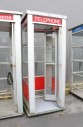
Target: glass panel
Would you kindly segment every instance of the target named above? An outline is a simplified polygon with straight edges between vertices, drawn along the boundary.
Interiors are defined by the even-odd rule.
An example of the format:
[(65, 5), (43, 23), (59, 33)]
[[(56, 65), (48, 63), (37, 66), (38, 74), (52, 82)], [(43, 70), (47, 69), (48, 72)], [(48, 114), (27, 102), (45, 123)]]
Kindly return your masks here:
[(75, 61), (74, 63), (73, 61), (73, 72), (79, 71), (83, 71), (83, 62), (79, 62)]
[[(83, 62), (79, 61), (73, 61), (73, 72), (78, 72), (75, 74), (73, 74), (73, 83), (77, 84), (78, 83), (82, 83), (83, 81), (83, 72), (82, 74), (83, 68)], [(73, 54), (73, 59), (82, 60), (83, 60), (83, 48), (81, 47), (75, 47), (77, 48), (72, 48)], [(72, 37), (72, 45), (75, 46), (79, 46), (83, 45), (83, 36), (80, 35), (82, 34), (77, 33), (78, 36), (74, 35)]]
[(1, 32), (0, 30), (0, 46), (8, 46), (9, 44), (9, 32)]
[(22, 83), (23, 93), (23, 98), (25, 98), (26, 102), (26, 106), (27, 106), (29, 110), (29, 88), (28, 75), (28, 36), (27, 23), (27, 19), (25, 23), (25, 20), (22, 25), (23, 25), (22, 30), (22, 73), (23, 79)]
[[(79, 73), (80, 75), (78, 76), (78, 75), (73, 75), (73, 83), (83, 83), (83, 73), (81, 73), (81, 74)], [(82, 75), (80, 76), (80, 75)]]
[(81, 47), (79, 48), (73, 48), (73, 59), (78, 59), (83, 60), (83, 48)]
[(9, 46), (11, 43), (8, 41), (10, 41), (9, 38), (9, 32), (4, 32), (0, 31), (0, 46), (4, 46), (8, 46), (9, 47), (9, 48), (5, 48), (5, 47), (4, 48), (0, 47), (0, 62), (9, 62), (10, 61), (10, 47)]
[(22, 30), (22, 44), (23, 46), (27, 46), (27, 26), (25, 26)]
[(23, 47), (23, 62), (28, 62), (28, 56), (27, 58), (28, 51), (28, 47)]
[(46, 62), (49, 62), (47, 63), (51, 62), (51, 63), (55, 62), (55, 42), (52, 36), (53, 35), (49, 36), (46, 36)]
[(35, 61), (44, 61), (44, 56), (45, 58), (44, 52), (44, 48), (40, 47), (35, 47), (34, 51), (35, 49), (34, 53), (35, 51)]
[[(8, 72), (11, 72), (12, 74), (12, 67), (8, 64), (6, 64), (6, 62), (10, 62), (12, 55), (12, 43), (10, 39), (11, 28), (11, 24), (10, 23), (2, 22), (4, 23), (0, 22), (0, 62), (5, 62), (2, 64), (0, 64), (0, 78), (7, 78)], [(11, 86), (7, 83), (7, 79), (0, 79), (0, 90), (6, 90), (10, 88), (11, 90)], [(5, 47), (6, 46), (8, 47)]]
[[(44, 89), (44, 82), (45, 68), (45, 47), (44, 49), (45, 45), (46, 38), (45, 33), (40, 32), (38, 33), (35, 32), (34, 35), (34, 52), (35, 64), (34, 62), (35, 66), (35, 77), (36, 75), (35, 80), (35, 90), (36, 90), (35, 94), (38, 95), (45, 93), (41, 91)], [(35, 25), (34, 25), (34, 27), (39, 27)]]
[(83, 45), (83, 36), (77, 36), (73, 35), (72, 38), (72, 46)]
[(0, 78), (3, 77), (1, 78), (6, 77), (7, 77), (8, 72), (11, 72), (12, 68), (11, 69), (10, 65), (2, 65), (4, 64), (0, 65)]
[(12, 87), (8, 84), (6, 79), (4, 80), (0, 80), (0, 90), (6, 90), (11, 88)]
[(39, 76), (44, 75), (44, 63), (35, 63), (35, 76)]
[(23, 64), (23, 77), (27, 77), (28, 75), (28, 68), (27, 64)]
[(45, 35), (44, 33), (34, 33), (34, 45), (36, 46), (40, 46), (38, 47), (43, 46), (44, 46), (45, 42), (45, 38), (46, 40)]
[[(23, 78), (26, 77), (28, 78), (28, 47), (27, 42), (28, 44), (27, 39), (27, 25), (23, 27), (25, 28), (22, 29), (22, 58), (23, 56), (22, 60), (23, 66), (23, 72), (22, 70), (23, 74)], [(28, 81), (28, 80), (27, 79), (27, 81)]]
[(0, 62), (9, 62), (10, 60), (10, 49), (8, 48), (0, 48)]
[(55, 76), (55, 66), (53, 65), (46, 65), (46, 94), (48, 94), (53, 95), (55, 90), (55, 79), (56, 81)]

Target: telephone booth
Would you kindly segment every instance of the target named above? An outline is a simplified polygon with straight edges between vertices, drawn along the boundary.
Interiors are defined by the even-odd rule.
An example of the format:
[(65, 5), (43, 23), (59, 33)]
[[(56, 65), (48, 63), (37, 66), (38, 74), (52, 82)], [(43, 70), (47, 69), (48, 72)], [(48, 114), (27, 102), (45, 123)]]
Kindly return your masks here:
[(21, 63), (21, 18), (22, 14), (21, 12), (17, 12), (9, 11), (0, 10), (0, 119), (10, 117), (21, 115), (23, 114), (22, 94), (22, 86)]
[(65, 97), (65, 76), (66, 56), (66, 21), (67, 17), (65, 16), (40, 12), (27, 10), (25, 15), (22, 19), (22, 23), (21, 21), (22, 27), (22, 65), (23, 73), (22, 75), (23, 79), (22, 83), (23, 89), (23, 93), (24, 107), (28, 116), (32, 116), (47, 113), (58, 111), (64, 109)]
[(83, 24), (76, 26), (70, 29), (69, 28), (71, 39), (71, 80), (70, 89), (71, 93), (72, 93), (82, 99), (83, 99)]

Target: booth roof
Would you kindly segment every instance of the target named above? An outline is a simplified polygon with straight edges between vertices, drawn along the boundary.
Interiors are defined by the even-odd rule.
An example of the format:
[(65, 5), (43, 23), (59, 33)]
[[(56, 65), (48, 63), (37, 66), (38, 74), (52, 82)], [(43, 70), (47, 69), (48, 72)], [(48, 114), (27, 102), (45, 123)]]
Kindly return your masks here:
[(68, 29), (68, 31), (70, 31), (78, 27), (83, 26), (83, 24), (78, 24), (80, 25), (77, 25)]
[(23, 13), (22, 12), (14, 11), (4, 10), (0, 10), (0, 13), (11, 14), (22, 15)]

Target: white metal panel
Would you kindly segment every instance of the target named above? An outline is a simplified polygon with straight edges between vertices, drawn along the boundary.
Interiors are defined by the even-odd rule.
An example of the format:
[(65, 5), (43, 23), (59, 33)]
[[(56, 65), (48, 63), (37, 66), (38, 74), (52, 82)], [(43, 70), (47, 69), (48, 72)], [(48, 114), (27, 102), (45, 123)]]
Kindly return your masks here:
[(15, 22), (15, 20), (2, 20), (0, 19), (1, 22)]
[(59, 18), (63, 19), (67, 19), (67, 16), (60, 15), (56, 14), (48, 13), (35, 11), (27, 10), (26, 11), (27, 14), (35, 15), (46, 16)]
[(37, 24), (41, 24), (53, 26), (63, 26), (61, 25), (57, 24), (59, 25), (50, 23), (48, 24), (49, 23), (38, 22), (34, 22), (33, 20), (33, 23)]
[(63, 108), (65, 104), (65, 86), (66, 80), (65, 82), (66, 76), (66, 20), (64, 19), (62, 19), (62, 54), (61, 52), (62, 56), (62, 73), (61, 71), (62, 76), (62, 80), (61, 87), (62, 85), (61, 92), (61, 108)]
[(9, 14), (13, 14), (22, 15), (23, 13), (22, 12), (14, 11), (4, 10), (0, 10), (0, 13), (4, 13), (7, 14), (5, 13)]
[(13, 18), (15, 18), (15, 22), (16, 21), (14, 25), (15, 25), (14, 28), (15, 33), (14, 34), (14, 40), (16, 51), (16, 79), (17, 91), (16, 89), (17, 95), (17, 101), (18, 109), (18, 113), (23, 113), (23, 109), (22, 94), (22, 77), (21, 62), (21, 16), (17, 15)]
[(30, 113), (35, 113), (35, 80), (34, 75), (35, 77), (34, 66), (34, 24), (32, 22), (32, 15), (28, 15), (27, 19), (28, 18), (27, 20), (28, 22), (27, 28), (28, 26), (28, 74), (29, 88), (29, 102), (30, 108), (29, 106), (30, 110)]
[(61, 87), (62, 89), (61, 84), (62, 86), (61, 82), (61, 77), (62, 79), (61, 75), (62, 76), (61, 72), (61, 68), (62, 64), (61, 66), (62, 62), (61, 64), (62, 60), (62, 55), (61, 57), (62, 51), (62, 27), (59, 27), (58, 36), (58, 82), (57, 86), (58, 84), (57, 91), (57, 102), (58, 106), (61, 106), (61, 102), (60, 104), (61, 100)]

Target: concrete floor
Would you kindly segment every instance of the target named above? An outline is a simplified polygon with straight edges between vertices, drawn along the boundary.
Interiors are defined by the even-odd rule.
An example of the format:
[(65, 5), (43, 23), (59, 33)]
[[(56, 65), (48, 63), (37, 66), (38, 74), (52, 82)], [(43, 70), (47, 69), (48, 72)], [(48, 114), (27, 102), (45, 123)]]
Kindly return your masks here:
[(70, 114), (79, 113), (83, 112), (83, 100), (78, 98), (78, 97), (75, 96), (70, 94), (71, 95), (66, 96), (65, 103), (65, 109), (63, 113), (66, 114)]
[(66, 101), (65, 110), (61, 112), (53, 113), (39, 116), (28, 118), (26, 114), (25, 114), (22, 116), (21, 117), (17, 117), (9, 119), (0, 120), (0, 127), (83, 127), (83, 101), (71, 95), (67, 96), (66, 97)]
[(14, 108), (13, 99), (11, 98), (12, 99), (8, 99), (0, 100), (0, 119), (3, 118), (5, 118), (7, 115), (9, 117), (14, 116), (18, 116), (19, 114), (14, 111), (15, 109)]
[(79, 113), (77, 114), (65, 115), (61, 115), (58, 117), (57, 118), (55, 114), (44, 115), (36, 117), (29, 118), (28, 119), (26, 115), (22, 116), (23, 117), (19, 117), (8, 119), (0, 120), (0, 127), (83, 127), (83, 113)]

